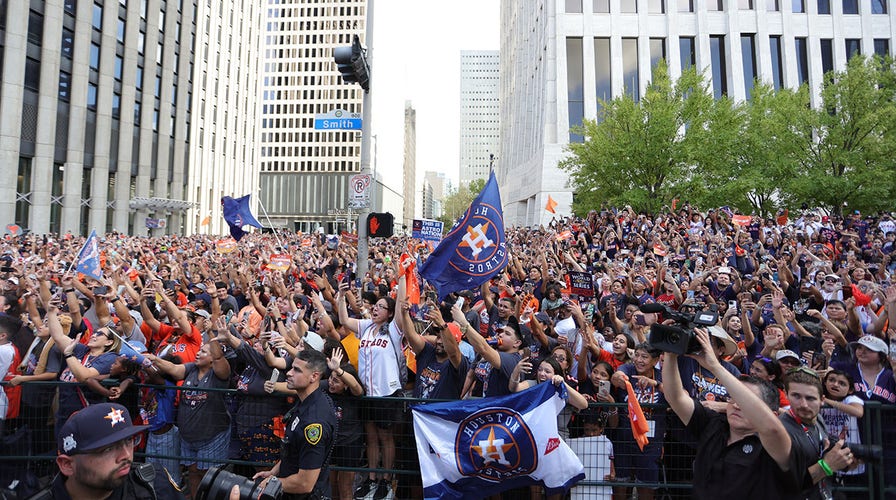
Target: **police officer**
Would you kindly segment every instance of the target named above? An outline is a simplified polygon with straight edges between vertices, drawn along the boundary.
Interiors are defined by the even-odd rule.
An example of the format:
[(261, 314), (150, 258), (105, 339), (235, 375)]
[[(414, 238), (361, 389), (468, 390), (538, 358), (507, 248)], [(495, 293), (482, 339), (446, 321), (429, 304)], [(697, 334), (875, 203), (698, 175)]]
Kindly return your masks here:
[(31, 499), (49, 499), (62, 500), (87, 498), (96, 499), (116, 498), (165, 500), (184, 498), (163, 467), (158, 469), (151, 463), (133, 463), (136, 436), (148, 426), (134, 426), (127, 409), (122, 405), (109, 403), (91, 405), (73, 414), (62, 427), (58, 438), (58, 455), (56, 460), (60, 472), (46, 488), (35, 495)]
[(272, 475), (280, 479), (284, 493), (283, 499), (321, 499), (327, 483), (328, 462), (337, 428), (337, 420), (332, 402), (320, 386), (320, 381), (325, 375), (327, 364), (325, 356), (312, 348), (299, 352), (287, 374), (286, 386), (297, 393), (300, 402), (284, 416), (286, 428), (281, 450), (281, 460), (269, 471), (258, 472), (252, 479), (266, 478)]

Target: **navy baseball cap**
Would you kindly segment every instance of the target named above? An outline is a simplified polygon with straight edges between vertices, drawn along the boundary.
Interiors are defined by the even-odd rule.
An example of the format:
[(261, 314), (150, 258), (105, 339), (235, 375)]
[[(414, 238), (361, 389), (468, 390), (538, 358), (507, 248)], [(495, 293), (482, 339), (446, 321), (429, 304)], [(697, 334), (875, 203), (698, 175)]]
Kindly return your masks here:
[(88, 406), (72, 415), (64, 424), (57, 439), (59, 453), (71, 456), (78, 454), (96, 451), (122, 440), (135, 435), (145, 430), (148, 426), (135, 426), (128, 411), (124, 406), (112, 403), (102, 403)]

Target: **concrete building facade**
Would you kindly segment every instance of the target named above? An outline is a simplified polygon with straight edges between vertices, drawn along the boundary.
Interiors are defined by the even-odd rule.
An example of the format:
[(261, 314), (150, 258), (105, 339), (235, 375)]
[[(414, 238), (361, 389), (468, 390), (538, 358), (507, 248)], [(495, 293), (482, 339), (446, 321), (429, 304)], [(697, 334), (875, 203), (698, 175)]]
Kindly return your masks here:
[[(151, 234), (190, 233), (220, 205), (220, 196), (228, 189), (242, 193), (257, 182), (254, 139), (257, 121), (254, 104), (257, 93), (257, 58), (260, 6), (245, 0), (51, 0), (32, 2), (0, 0), (0, 66), (2, 70), (0, 105), (0, 220), (40, 233), (101, 233), (113, 230), (134, 234), (149, 234), (148, 219), (155, 221)], [(221, 221), (214, 221), (208, 228), (220, 232)]]
[(571, 127), (597, 117), (599, 101), (627, 92), (637, 100), (646, 88), (654, 64), (664, 57), (674, 78), (692, 64), (710, 77), (713, 93), (748, 100), (754, 77), (780, 88), (809, 84), (813, 105), (817, 105), (825, 72), (844, 69), (851, 54), (891, 54), (896, 38), (896, 14), (891, 3), (880, 0), (537, 0), (525, 3), (503, 0), (501, 4), (501, 76), (500, 81), (501, 151), (496, 167), (507, 224), (536, 225), (548, 221), (544, 208), (548, 195), (558, 202), (557, 213), (568, 214), (574, 197), (565, 173), (556, 166), (566, 156), (565, 145), (583, 139), (569, 131)]
[(361, 134), (359, 130), (314, 130), (314, 116), (341, 110), (349, 114), (362, 112), (364, 91), (359, 85), (344, 83), (333, 59), (333, 48), (350, 45), (356, 33), (364, 44), (367, 0), (282, 0), (266, 3), (262, 95), (263, 111), (261, 141), (261, 199), (274, 225), (295, 230), (310, 231), (320, 227), (330, 233), (347, 229), (343, 213), (347, 207), (350, 176), (360, 172)]
[(460, 123), (459, 176), (460, 184), (465, 185), (475, 179), (488, 179), (490, 164), (499, 153), (500, 136), (499, 91), (500, 51), (461, 51), (460, 58)]

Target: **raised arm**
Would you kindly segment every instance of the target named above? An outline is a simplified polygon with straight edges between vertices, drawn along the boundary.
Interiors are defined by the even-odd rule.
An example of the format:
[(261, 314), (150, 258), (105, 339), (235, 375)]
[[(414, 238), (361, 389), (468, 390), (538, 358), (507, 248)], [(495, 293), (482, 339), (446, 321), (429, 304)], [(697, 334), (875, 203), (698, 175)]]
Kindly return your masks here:
[(493, 369), (500, 369), (500, 356), (497, 350), (491, 347), (483, 336), (469, 324), (460, 308), (455, 304), (451, 308), (452, 315), (456, 323), (460, 326), (461, 330), (466, 336), (467, 340), (474, 348), (475, 352), (492, 365)]
[(355, 318), (350, 318), (348, 314), (345, 293), (349, 285), (345, 283), (340, 283), (339, 287), (339, 291), (336, 298), (340, 323), (356, 334), (359, 334), (359, 320)]
[(696, 403), (689, 395), (683, 386), (678, 367), (678, 355), (670, 352), (665, 352), (662, 367), (662, 373), (664, 388), (664, 396), (670, 406), (682, 422), (687, 425), (692, 417)]

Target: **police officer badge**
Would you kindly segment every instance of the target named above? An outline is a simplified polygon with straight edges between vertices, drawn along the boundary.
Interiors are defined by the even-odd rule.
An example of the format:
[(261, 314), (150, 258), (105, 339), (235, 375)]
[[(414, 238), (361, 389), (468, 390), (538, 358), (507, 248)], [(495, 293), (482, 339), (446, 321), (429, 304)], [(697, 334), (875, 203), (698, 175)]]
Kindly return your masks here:
[(322, 425), (318, 423), (314, 423), (310, 424), (304, 428), (304, 434), (306, 439), (308, 443), (312, 445), (316, 445), (320, 440), (322, 436)]

